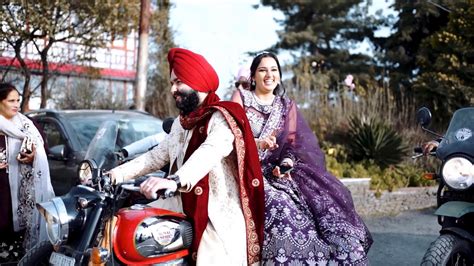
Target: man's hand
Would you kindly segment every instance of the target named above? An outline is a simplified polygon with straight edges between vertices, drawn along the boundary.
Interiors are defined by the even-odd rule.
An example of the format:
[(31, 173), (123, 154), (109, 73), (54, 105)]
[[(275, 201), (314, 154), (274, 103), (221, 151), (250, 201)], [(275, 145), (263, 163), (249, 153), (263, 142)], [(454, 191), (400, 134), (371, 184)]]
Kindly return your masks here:
[(114, 153), (117, 158), (117, 160), (121, 163), (119, 164), (123, 163), (123, 162), (128, 156), (128, 152), (124, 149), (122, 149), (116, 152), (114, 152)]
[(438, 147), (439, 143), (440, 142), (434, 141), (430, 141), (422, 145), (423, 154), (425, 155), (429, 155), (429, 154), (433, 149)]
[(140, 185), (140, 192), (145, 195), (146, 198), (150, 199), (154, 199), (156, 196), (157, 191), (171, 189), (169, 190), (176, 191), (177, 189), (177, 184), (175, 181), (164, 178), (156, 177), (150, 177)]
[(8, 167), (8, 163), (6, 162), (1, 162), (0, 165), (0, 169), (4, 169)]
[(18, 161), (23, 164), (28, 164), (32, 165), (35, 157), (35, 149), (36, 151), (35, 145), (32, 145), (32, 151), (29, 153), (20, 152), (18, 157), (17, 158)]

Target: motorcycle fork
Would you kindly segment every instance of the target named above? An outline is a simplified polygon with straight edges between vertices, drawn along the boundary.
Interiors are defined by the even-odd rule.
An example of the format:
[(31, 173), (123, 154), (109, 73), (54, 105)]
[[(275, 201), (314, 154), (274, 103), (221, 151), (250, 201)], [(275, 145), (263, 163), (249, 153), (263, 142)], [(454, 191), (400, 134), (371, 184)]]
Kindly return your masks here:
[(88, 248), (91, 248), (94, 242), (97, 238), (98, 234), (100, 230), (100, 225), (102, 217), (104, 210), (104, 204), (98, 204), (92, 211), (88, 217), (87, 221), (83, 228), (84, 228), (84, 232), (82, 234), (83, 237), (81, 239), (78, 246), (77, 246), (75, 258), (79, 265), (82, 265), (84, 261), (88, 260), (90, 256)]

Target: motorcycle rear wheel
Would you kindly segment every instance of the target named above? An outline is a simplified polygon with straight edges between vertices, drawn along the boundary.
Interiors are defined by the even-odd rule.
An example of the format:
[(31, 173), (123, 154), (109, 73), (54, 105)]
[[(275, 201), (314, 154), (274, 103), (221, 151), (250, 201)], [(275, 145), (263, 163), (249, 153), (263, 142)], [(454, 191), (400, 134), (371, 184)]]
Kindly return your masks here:
[(20, 261), (18, 265), (23, 265), (27, 266), (34, 265), (49, 265), (49, 259), (53, 251), (53, 247), (51, 243), (48, 241), (44, 241), (39, 243), (29, 250), (26, 253)]
[(449, 234), (445, 234), (439, 236), (430, 246), (426, 252), (422, 260), (421, 264), (422, 266), (441, 265), (445, 265), (449, 266), (454, 265), (458, 266), (469, 265), (474, 265), (474, 260), (472, 252), (470, 249), (470, 244), (465, 240), (461, 238), (454, 235)]

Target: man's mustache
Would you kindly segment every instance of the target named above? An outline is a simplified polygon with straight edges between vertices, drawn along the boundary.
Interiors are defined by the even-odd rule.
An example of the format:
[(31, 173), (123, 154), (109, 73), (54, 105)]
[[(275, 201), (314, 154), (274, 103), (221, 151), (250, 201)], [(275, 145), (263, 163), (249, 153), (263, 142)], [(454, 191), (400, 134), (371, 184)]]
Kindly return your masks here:
[(192, 92), (187, 93), (185, 92), (175, 91), (173, 94), (174, 99), (176, 100), (178, 96), (179, 97), (184, 98), (184, 97), (189, 96)]

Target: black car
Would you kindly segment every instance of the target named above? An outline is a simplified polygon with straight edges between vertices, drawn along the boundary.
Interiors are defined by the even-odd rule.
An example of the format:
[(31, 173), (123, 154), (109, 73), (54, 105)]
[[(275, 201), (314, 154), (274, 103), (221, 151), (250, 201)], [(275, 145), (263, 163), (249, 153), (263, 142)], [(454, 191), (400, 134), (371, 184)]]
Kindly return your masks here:
[(78, 183), (78, 165), (83, 160), (89, 144), (95, 135), (97, 130), (103, 121), (112, 120), (116, 120), (120, 121), (119, 134), (115, 149), (118, 150), (127, 145), (151, 135), (157, 134), (163, 131), (161, 120), (147, 113), (133, 110), (40, 110), (27, 113), (28, 117), (35, 121), (43, 132), (47, 149), (48, 161), (50, 170), (51, 180), (56, 195), (62, 195), (68, 192), (70, 188)]

